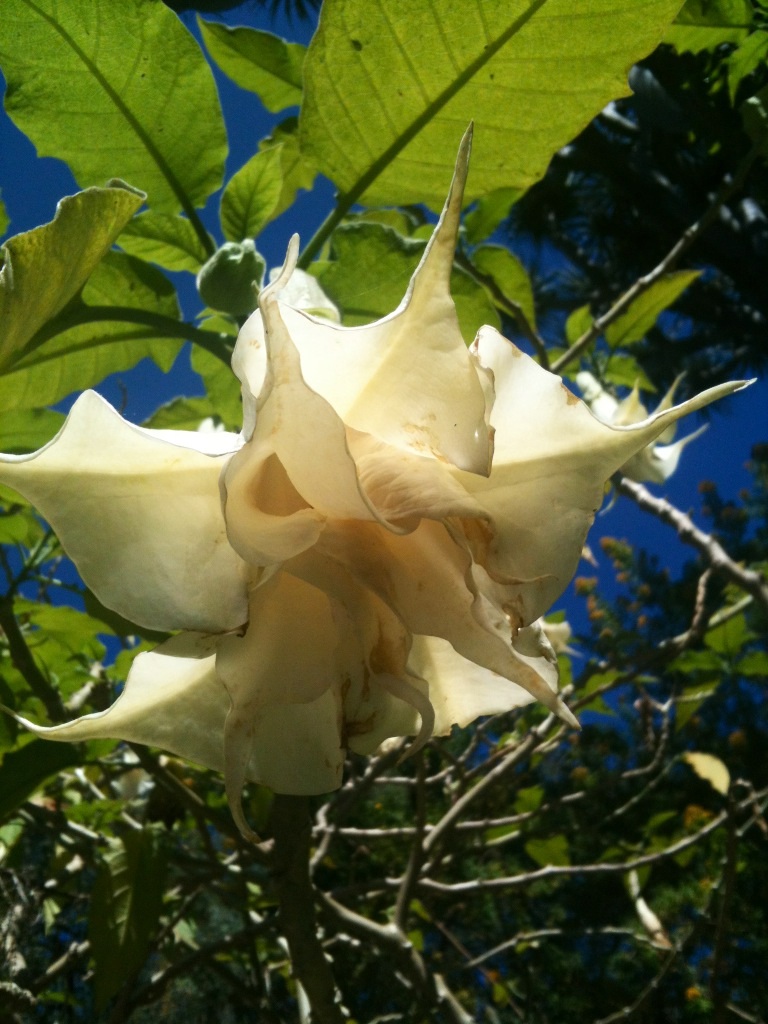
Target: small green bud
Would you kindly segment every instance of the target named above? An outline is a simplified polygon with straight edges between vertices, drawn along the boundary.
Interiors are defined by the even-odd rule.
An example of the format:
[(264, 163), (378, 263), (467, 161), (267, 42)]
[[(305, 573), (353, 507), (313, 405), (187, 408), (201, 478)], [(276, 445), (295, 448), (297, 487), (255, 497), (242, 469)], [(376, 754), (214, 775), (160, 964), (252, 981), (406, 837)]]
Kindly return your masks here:
[(261, 288), (266, 264), (250, 239), (240, 243), (228, 242), (221, 246), (203, 266), (197, 275), (196, 282), (199, 295), (206, 305), (216, 310), (238, 317), (250, 314), (256, 308), (258, 294)]

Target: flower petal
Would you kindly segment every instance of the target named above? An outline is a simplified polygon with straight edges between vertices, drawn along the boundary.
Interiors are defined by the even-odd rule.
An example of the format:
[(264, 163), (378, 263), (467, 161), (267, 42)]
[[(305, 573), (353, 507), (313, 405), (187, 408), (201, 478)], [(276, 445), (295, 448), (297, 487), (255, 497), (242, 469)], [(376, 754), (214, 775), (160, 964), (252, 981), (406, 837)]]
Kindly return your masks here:
[(44, 728), (24, 720), (23, 724), (43, 738), (72, 742), (104, 738), (118, 739), (155, 746), (210, 768), (222, 770), (224, 761), (223, 732), (230, 701), (225, 689), (216, 677), (215, 664), (216, 638), (193, 633), (184, 633), (170, 639), (151, 652), (142, 652), (133, 662), (124, 690), (113, 705), (105, 711), (84, 716), (70, 723)]
[(485, 594), (478, 589), (469, 553), (455, 542), (443, 524), (424, 519), (416, 530), (406, 536), (396, 536), (374, 524), (356, 522), (330, 525), (318, 541), (317, 550), (340, 564), (365, 587), (371, 590), (396, 613), (411, 633), (443, 637), (467, 659), (518, 684), (572, 725), (576, 721), (552, 687), (550, 677), (544, 679), (525, 652), (519, 653), (514, 648), (509, 620), (490, 586)]
[(506, 712), (513, 708), (529, 704), (535, 699), (527, 690), (502, 676), (459, 655), (448, 641), (438, 637), (414, 635), (409, 664), (417, 674), (428, 680), (430, 697), (435, 710), (435, 735), (448, 735), (454, 724), (463, 728), (479, 717)]
[[(465, 470), (488, 475), (493, 438), (488, 426), (487, 384), (463, 341), (450, 291), (450, 277), (461, 208), (471, 138), (468, 132), (462, 143), (451, 189), (439, 222), (398, 309), (380, 321), (362, 328), (342, 328), (323, 323), (281, 304), (282, 318), (300, 353), (303, 373), (309, 387), (328, 400), (347, 425), (395, 446), (446, 460)], [(255, 313), (241, 330), (232, 364), (244, 385), (244, 393), (259, 394), (265, 374), (263, 316)]]
[(603, 499), (605, 482), (637, 452), (642, 450), (678, 418), (746, 385), (743, 381), (717, 386), (685, 403), (630, 426), (614, 427), (604, 424), (552, 374), (544, 369), (491, 328), (482, 328), (474, 347), (482, 364), (494, 372), (497, 396), (491, 421), (496, 430), (496, 451), (492, 473), (488, 481), (471, 474), (458, 474), (458, 479), (490, 515), (494, 526), (489, 534), (471, 523), (466, 527), (475, 556), (495, 579), (503, 583), (524, 579), (532, 582), (515, 587), (520, 606), (518, 624), (525, 625), (540, 617), (564, 589), (574, 572), (586, 534)]
[[(325, 793), (339, 785), (344, 757), (341, 741), (340, 672), (337, 653), (338, 637), (328, 599), (322, 591), (282, 571), (251, 593), (249, 625), (244, 635), (223, 637), (218, 644), (217, 673), (232, 701), (225, 729), (225, 772), (227, 792), (236, 814), (242, 785), (250, 773), (278, 792), (301, 794)], [(279, 725), (281, 731), (275, 736), (273, 730)], [(313, 711), (300, 711), (311, 706)]]
[[(87, 584), (105, 605), (140, 625), (159, 630), (191, 629), (212, 632), (235, 628), (245, 620), (247, 609), (245, 566), (228, 542), (217, 484), (225, 456), (215, 457), (194, 449), (197, 433), (185, 431), (180, 444), (172, 444), (152, 431), (130, 425), (95, 392), (86, 392), (75, 403), (61, 431), (47, 446), (27, 456), (1, 456), (0, 479), (32, 501), (50, 523)], [(241, 442), (233, 435), (214, 435), (220, 450), (234, 450)], [(200, 434), (201, 446), (206, 447), (211, 435)]]

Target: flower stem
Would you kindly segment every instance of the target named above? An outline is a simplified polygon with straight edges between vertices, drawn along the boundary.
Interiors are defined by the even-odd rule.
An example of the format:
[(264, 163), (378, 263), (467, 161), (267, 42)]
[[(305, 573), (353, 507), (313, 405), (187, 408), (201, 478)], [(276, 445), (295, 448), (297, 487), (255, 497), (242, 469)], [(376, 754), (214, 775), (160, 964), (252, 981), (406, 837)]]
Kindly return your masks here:
[(279, 902), (279, 918), (282, 931), (287, 940), (295, 976), (305, 991), (311, 1005), (313, 1024), (344, 1024), (346, 1019), (336, 999), (336, 987), (332, 972), (316, 930), (314, 894), (309, 871), (311, 828), (308, 798), (276, 794), (272, 807), (270, 823), (274, 844), (274, 879)]

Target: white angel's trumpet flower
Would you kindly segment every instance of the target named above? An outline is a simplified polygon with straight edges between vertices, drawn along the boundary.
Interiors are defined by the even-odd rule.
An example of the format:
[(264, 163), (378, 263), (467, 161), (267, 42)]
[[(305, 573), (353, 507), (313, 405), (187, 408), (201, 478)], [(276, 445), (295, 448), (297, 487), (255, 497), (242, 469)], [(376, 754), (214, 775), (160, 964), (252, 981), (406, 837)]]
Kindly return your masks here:
[[(659, 443), (652, 443), (635, 454), (621, 469), (623, 475), (638, 482), (649, 481), (662, 484), (676, 471), (681, 454), (686, 446), (705, 432), (706, 425), (670, 445), (676, 431), (674, 422), (656, 438)], [(623, 400), (619, 401), (602, 387), (599, 381), (590, 372), (584, 371), (577, 375), (576, 382), (593, 413), (603, 422), (617, 426), (625, 426), (648, 420), (648, 411), (641, 401), (637, 384)], [(671, 409), (675, 392), (683, 375), (679, 375), (675, 380), (657, 407), (656, 414)]]
[(222, 771), (237, 824), (249, 835), (240, 802), (243, 781), (257, 780), (284, 794), (317, 794), (339, 787), (346, 750), (369, 753), (389, 736), (416, 735), (416, 745), (476, 718), (538, 700), (569, 723), (576, 723), (557, 691), (557, 659), (538, 620), (569, 582), (608, 478), (683, 415), (743, 386), (728, 383), (630, 427), (607, 427), (559, 381), (490, 327), (482, 328), (469, 350), (462, 339), (449, 285), (469, 155), (470, 135), (466, 135), (443, 213), (398, 309), (365, 328), (343, 328), (280, 301), (294, 272), (298, 241), (292, 239), (283, 271), (259, 296), (259, 308), (241, 329), (232, 362), (243, 387), (243, 433), (159, 431), (133, 427), (93, 391), (78, 399), (59, 435), (35, 454), (1, 458), (0, 480), (29, 498), (48, 519), (85, 581), (105, 605), (146, 628), (180, 632), (154, 650), (137, 656), (122, 694), (109, 710), (48, 728), (23, 722), (40, 736), (70, 742), (106, 736), (147, 743)]

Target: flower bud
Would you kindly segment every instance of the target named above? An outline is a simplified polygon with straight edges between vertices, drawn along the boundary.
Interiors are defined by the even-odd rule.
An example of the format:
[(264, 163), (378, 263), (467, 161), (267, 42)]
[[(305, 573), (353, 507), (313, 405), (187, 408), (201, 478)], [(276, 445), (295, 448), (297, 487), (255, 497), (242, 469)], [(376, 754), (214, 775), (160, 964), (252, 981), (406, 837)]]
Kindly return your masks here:
[(247, 316), (257, 307), (258, 294), (261, 289), (266, 263), (256, 249), (252, 240), (248, 239), (240, 243), (228, 242), (221, 246), (199, 271), (196, 281), (198, 292), (202, 300), (211, 308), (235, 316)]

